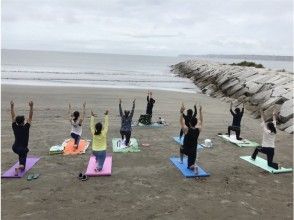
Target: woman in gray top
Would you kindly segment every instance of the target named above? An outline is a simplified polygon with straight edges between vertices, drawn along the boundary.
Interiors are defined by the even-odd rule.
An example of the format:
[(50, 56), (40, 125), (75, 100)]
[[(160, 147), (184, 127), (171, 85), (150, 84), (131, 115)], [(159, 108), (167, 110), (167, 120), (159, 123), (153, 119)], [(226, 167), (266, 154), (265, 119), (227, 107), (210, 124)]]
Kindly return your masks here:
[(124, 110), (124, 113), (123, 113), (121, 105), (122, 102), (120, 98), (119, 101), (119, 111), (121, 118), (121, 126), (120, 133), (123, 141), (125, 138), (125, 145), (128, 146), (130, 141), (131, 133), (132, 128), (131, 128), (133, 113), (134, 115), (135, 103), (135, 99), (133, 100), (133, 104), (131, 112), (127, 110)]

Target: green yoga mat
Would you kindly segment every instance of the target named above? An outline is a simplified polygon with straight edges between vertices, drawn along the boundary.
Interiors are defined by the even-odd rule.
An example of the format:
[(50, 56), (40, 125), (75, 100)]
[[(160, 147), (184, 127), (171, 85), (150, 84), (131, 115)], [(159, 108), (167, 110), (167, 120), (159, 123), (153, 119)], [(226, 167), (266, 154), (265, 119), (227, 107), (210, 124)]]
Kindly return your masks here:
[(261, 145), (257, 143), (249, 140), (248, 139), (244, 139), (239, 141), (240, 140), (235, 140), (237, 139), (232, 137), (234, 136), (230, 136), (230, 138), (228, 135), (220, 134), (222, 135), (217, 135), (227, 141), (232, 143), (238, 146), (239, 147), (250, 147), (254, 148), (258, 146), (259, 146)]
[(121, 153), (130, 152), (140, 152), (140, 151), (137, 140), (135, 138), (131, 138), (130, 140), (131, 146), (124, 148), (119, 147), (121, 146), (121, 138), (113, 138), (112, 141), (112, 146), (113, 152), (123, 152)]
[(259, 157), (255, 157), (257, 158), (254, 160), (251, 159), (251, 156), (240, 156), (240, 158), (248, 162), (265, 170), (271, 173), (277, 174), (280, 173), (284, 173), (291, 172), (294, 170), (291, 168), (287, 168), (281, 167), (281, 168), (277, 170), (272, 168), (267, 165), (267, 161)]
[(57, 146), (53, 146), (49, 149), (49, 153), (50, 155), (61, 154), (63, 153), (64, 147), (63, 145), (55, 145)]

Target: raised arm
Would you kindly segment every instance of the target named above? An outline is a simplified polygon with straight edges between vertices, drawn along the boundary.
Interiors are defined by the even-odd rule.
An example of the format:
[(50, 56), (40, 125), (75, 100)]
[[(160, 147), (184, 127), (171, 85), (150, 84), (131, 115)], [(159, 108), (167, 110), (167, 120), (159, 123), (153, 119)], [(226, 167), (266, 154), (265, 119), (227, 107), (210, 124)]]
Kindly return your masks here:
[(123, 100), (119, 99), (119, 111), (121, 118), (123, 115), (122, 108), (121, 105), (122, 101)]
[(244, 112), (244, 104), (243, 102), (241, 113), (243, 116)]
[(11, 110), (11, 114), (12, 122), (15, 122), (15, 114), (16, 116), (14, 108), (14, 103), (12, 100), (10, 103)]
[(273, 112), (273, 122), (276, 127), (276, 114), (277, 116), (275, 109)]
[(233, 103), (231, 101), (230, 108), (230, 112), (234, 117), (235, 114), (232, 109), (233, 105)]
[(103, 132), (107, 133), (108, 132), (109, 122), (109, 116), (108, 115), (109, 111), (107, 110), (106, 109), (105, 116), (104, 124), (103, 128)]
[(262, 109), (260, 109), (261, 120), (263, 124), (265, 122), (264, 119), (264, 113)]
[(196, 103), (194, 106), (194, 111), (193, 118), (195, 118), (197, 114), (197, 112)]
[(91, 111), (90, 125), (90, 129), (93, 136), (95, 132), (95, 119), (96, 115), (94, 114), (92, 110)]
[(150, 92), (148, 90), (147, 97), (147, 101), (149, 104), (149, 98)]
[(132, 118), (134, 113), (135, 107), (135, 103), (136, 99), (134, 99), (133, 102), (132, 111), (131, 109), (130, 117)]
[(199, 109), (199, 118), (197, 124), (197, 126), (196, 127), (200, 129), (202, 129), (203, 123), (203, 119), (202, 106), (200, 106)]
[(71, 104), (69, 103), (68, 114), (68, 118), (70, 122), (72, 120), (71, 111)]
[(86, 113), (85, 107), (86, 109), (86, 102), (84, 102), (83, 105), (83, 110), (82, 117), (80, 119), (79, 124), (82, 124), (83, 121)]
[(27, 122), (27, 123), (31, 124), (33, 115), (33, 101), (30, 101), (29, 104), (30, 108), (29, 112), (29, 116)]
[(182, 105), (180, 109), (180, 126), (184, 133), (186, 134), (187, 126), (186, 128), (184, 117), (183, 111), (184, 113), (185, 107), (183, 103), (182, 104)]

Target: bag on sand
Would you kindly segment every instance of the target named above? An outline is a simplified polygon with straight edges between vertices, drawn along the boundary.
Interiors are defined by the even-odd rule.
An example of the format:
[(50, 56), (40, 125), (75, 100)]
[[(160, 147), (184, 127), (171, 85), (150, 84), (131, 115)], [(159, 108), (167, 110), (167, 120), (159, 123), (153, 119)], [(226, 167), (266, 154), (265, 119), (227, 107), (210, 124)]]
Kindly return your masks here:
[(150, 125), (151, 123), (151, 115), (147, 114), (143, 115), (140, 115), (140, 117), (138, 122), (145, 125)]

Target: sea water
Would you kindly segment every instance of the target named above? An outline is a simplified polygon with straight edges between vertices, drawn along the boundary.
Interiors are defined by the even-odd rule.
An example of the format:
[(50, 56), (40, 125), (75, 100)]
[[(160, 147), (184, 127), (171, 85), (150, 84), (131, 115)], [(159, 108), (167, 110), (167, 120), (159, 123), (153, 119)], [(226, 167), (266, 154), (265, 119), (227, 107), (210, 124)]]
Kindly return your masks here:
[(178, 77), (170, 72), (170, 66), (181, 61), (180, 58), (174, 57), (146, 56), (125, 55), (105, 54), (76, 53), (66, 52), (31, 51), (10, 50), (2, 50), (2, 84), (25, 85), (58, 86), (104, 87), (113, 88), (119, 88), (150, 89), (168, 90), (186, 92), (195, 92), (199, 91), (195, 85), (189, 79)]

